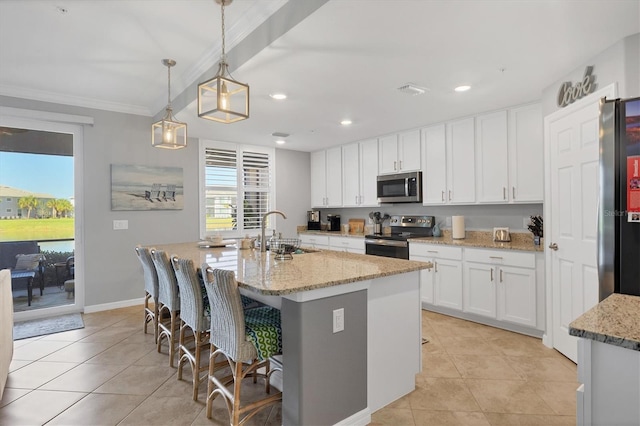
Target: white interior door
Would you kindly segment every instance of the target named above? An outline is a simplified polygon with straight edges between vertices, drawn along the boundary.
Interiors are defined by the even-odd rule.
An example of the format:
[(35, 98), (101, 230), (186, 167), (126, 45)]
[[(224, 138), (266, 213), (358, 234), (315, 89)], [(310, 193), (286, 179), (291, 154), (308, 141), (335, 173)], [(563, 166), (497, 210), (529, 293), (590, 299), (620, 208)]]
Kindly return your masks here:
[(548, 235), (544, 237), (549, 247), (547, 251), (547, 264), (551, 266), (550, 274), (552, 306), (552, 324), (550, 324), (553, 347), (575, 362), (577, 358), (577, 339), (568, 333), (569, 323), (598, 303), (597, 242), (597, 214), (599, 149), (598, 122), (600, 97), (613, 95), (598, 92), (565, 109), (546, 117), (545, 124), (548, 141), (548, 189), (545, 197)]

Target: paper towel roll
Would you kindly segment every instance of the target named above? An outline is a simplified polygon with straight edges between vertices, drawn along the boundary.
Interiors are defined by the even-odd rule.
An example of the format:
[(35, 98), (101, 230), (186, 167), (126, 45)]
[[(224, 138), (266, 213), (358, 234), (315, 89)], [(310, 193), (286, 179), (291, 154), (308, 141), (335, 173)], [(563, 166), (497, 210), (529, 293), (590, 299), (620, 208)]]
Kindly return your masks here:
[(465, 227), (464, 216), (452, 216), (452, 239), (465, 239)]

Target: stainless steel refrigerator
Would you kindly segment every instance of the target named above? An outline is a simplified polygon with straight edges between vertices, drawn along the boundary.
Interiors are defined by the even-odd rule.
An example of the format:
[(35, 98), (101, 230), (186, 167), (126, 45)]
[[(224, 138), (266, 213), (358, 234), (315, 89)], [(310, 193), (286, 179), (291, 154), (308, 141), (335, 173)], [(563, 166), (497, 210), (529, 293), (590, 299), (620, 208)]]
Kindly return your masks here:
[(598, 211), (598, 253), (600, 301), (613, 292), (640, 296), (640, 96), (639, 98), (610, 100), (602, 99), (600, 104), (600, 193)]

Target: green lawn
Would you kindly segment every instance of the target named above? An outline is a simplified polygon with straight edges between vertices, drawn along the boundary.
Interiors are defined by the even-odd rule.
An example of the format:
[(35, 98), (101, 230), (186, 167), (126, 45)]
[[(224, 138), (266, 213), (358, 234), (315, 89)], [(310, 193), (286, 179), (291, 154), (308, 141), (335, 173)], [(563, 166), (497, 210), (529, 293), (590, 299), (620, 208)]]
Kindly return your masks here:
[(74, 239), (74, 218), (58, 218), (56, 219), (0, 219), (0, 241), (18, 241), (39, 240)]

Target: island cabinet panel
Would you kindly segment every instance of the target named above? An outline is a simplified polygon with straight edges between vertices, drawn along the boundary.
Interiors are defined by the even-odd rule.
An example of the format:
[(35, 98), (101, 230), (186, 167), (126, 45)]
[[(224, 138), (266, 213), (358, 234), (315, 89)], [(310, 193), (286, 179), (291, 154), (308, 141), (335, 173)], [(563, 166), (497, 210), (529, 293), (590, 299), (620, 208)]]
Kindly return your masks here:
[(476, 127), (475, 138), (476, 149), (477, 199), (479, 203), (508, 203), (508, 147), (507, 110), (478, 116), (475, 120)]
[(448, 188), (446, 196), (449, 203), (456, 204), (467, 204), (476, 202), (475, 149), (474, 122), (474, 118), (466, 119), (447, 123), (447, 164), (448, 168), (447, 175)]
[[(283, 364), (285, 373), (283, 375), (283, 406), (282, 419), (283, 425), (331, 425), (367, 408), (367, 374), (368, 369), (367, 344), (368, 327), (367, 320), (367, 289), (354, 292), (303, 302), (295, 302), (284, 298), (282, 304)], [(344, 309), (344, 330), (337, 333), (333, 332), (333, 310)]]
[(347, 237), (329, 236), (329, 248), (332, 250), (341, 251), (360, 254), (365, 254), (365, 246), (363, 238)]

